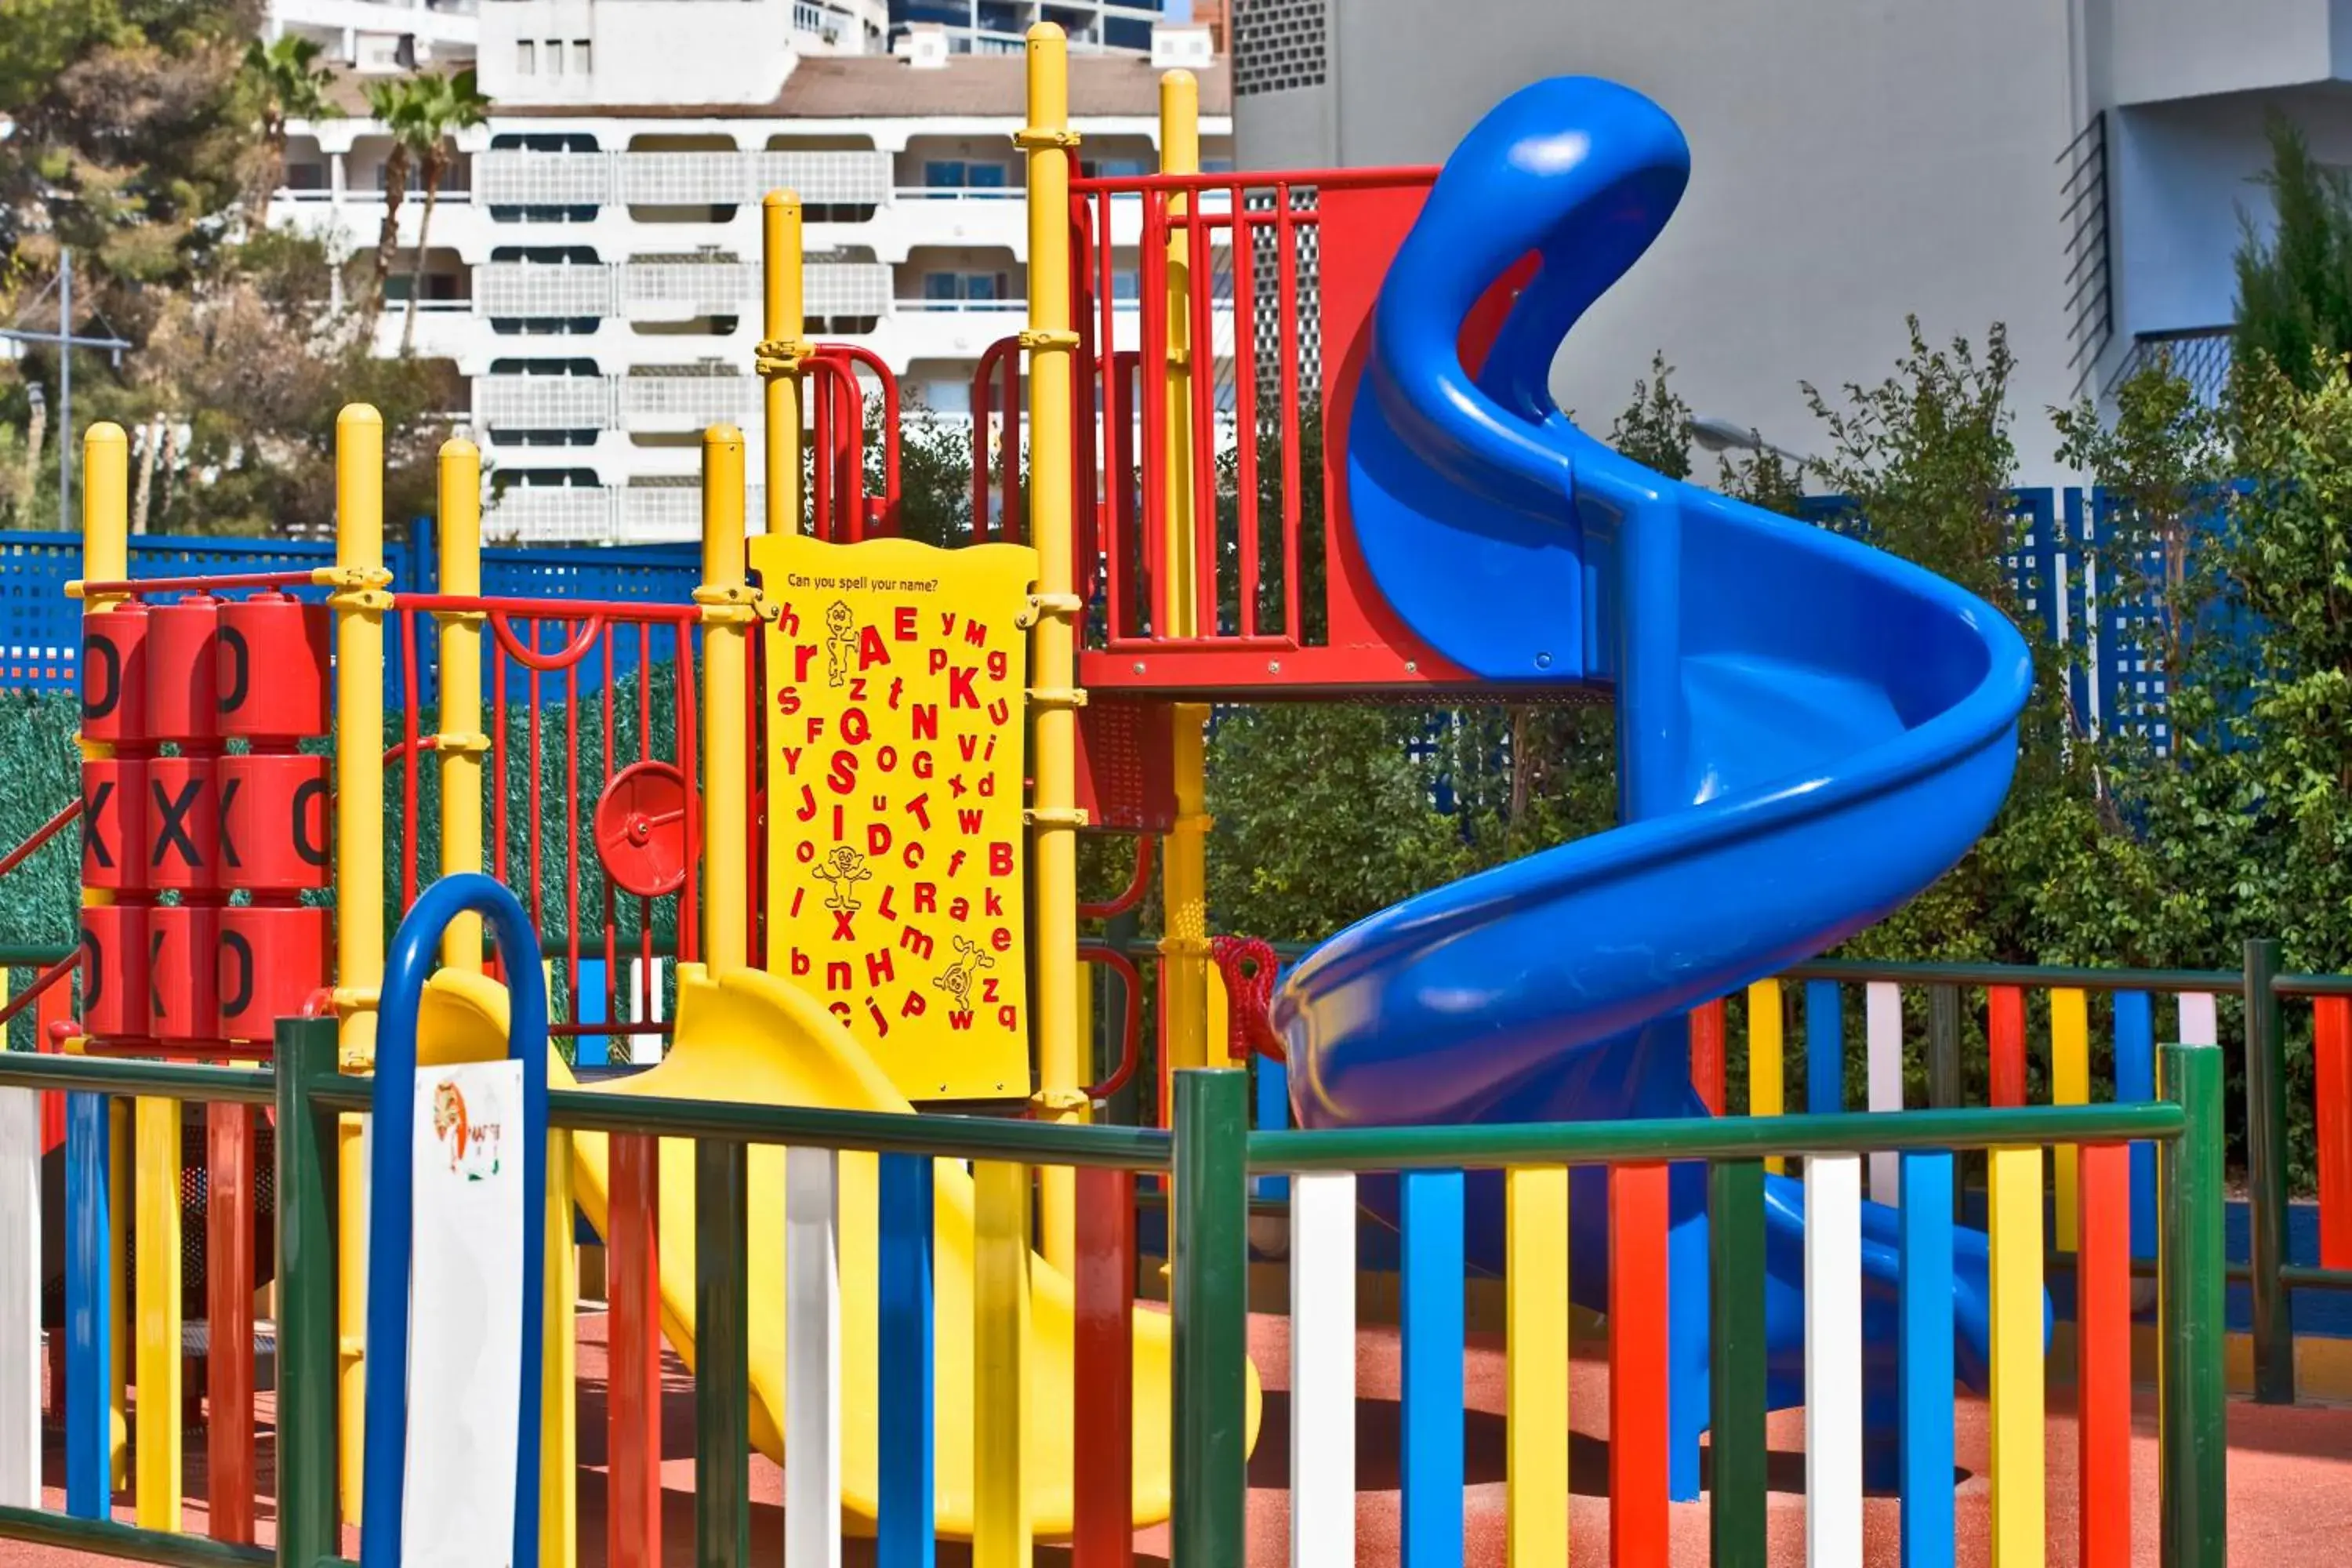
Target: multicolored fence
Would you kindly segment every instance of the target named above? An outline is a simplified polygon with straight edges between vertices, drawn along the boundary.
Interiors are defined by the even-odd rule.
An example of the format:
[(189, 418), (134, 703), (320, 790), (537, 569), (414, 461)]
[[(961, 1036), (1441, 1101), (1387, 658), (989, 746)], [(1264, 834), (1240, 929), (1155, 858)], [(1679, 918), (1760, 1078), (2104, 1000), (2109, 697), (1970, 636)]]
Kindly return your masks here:
[[(935, 1160), (973, 1161), (978, 1239), (974, 1563), (1028, 1562), (1023, 1413), (1033, 1168), (1074, 1166), (1090, 1199), (1076, 1289), (1075, 1548), (1080, 1568), (1131, 1562), (1126, 1354), (1136, 1275), (1118, 1226), (1139, 1173), (1170, 1174), (1174, 1196), (1173, 1561), (1204, 1567), (1244, 1561), (1249, 1182), (1255, 1173), (1291, 1177), (1291, 1562), (1331, 1565), (1355, 1561), (1355, 1216), (1360, 1181), (1401, 1172), (1403, 1226), (1403, 1558), (1410, 1564), (1459, 1563), (1463, 1550), (1462, 1200), (1465, 1171), (1502, 1169), (1508, 1192), (1509, 1538), (1513, 1563), (1560, 1562), (1567, 1547), (1569, 1167), (1601, 1166), (1622, 1237), (1663, 1217), (1670, 1163), (1706, 1162), (1715, 1226), (1712, 1511), (1716, 1563), (1764, 1563), (1765, 1422), (1760, 1238), (1765, 1159), (1803, 1159), (1808, 1226), (1806, 1518), (1815, 1561), (1859, 1562), (1864, 1469), (1857, 1225), (1864, 1157), (1893, 1153), (1904, 1188), (1901, 1462), (1905, 1562), (1949, 1562), (1954, 1516), (1950, 1198), (1958, 1153), (1987, 1151), (1992, 1183), (1991, 1521), (1998, 1562), (2042, 1560), (2044, 1523), (2042, 1169), (2047, 1150), (2080, 1148), (2085, 1207), (2123, 1187), (2125, 1145), (2144, 1139), (2158, 1148), (2159, 1552), (2166, 1563), (2222, 1561), (2221, 1059), (2214, 1047), (2165, 1046), (2160, 1097), (2147, 1103), (1680, 1122), (1304, 1133), (1248, 1131), (1244, 1074), (1191, 1069), (1177, 1076), (1173, 1130), (1044, 1125), (956, 1117), (908, 1118), (563, 1093), (551, 1096), (551, 1126), (638, 1143), (692, 1138), (696, 1152), (697, 1561), (750, 1562), (745, 1174), (751, 1147), (787, 1146), (787, 1562), (839, 1561), (840, 1261), (834, 1226), (845, 1153), (878, 1154), (884, 1225), (877, 1258), (880, 1563), (929, 1562), (933, 1455), (929, 1178)], [(17, 1122), (36, 1092), (272, 1110), (278, 1133), (278, 1561), (310, 1563), (336, 1555), (334, 1165), (337, 1117), (367, 1110), (369, 1084), (339, 1071), (332, 1024), (288, 1022), (268, 1071), (15, 1054), (0, 1058), (0, 1103)], [(1627, 1241), (1614, 1248), (1609, 1339), (1611, 1553), (1618, 1563), (1664, 1562), (1667, 1530), (1664, 1256)], [(2078, 1394), (2084, 1563), (2131, 1562), (2128, 1359), (2086, 1359)], [(177, 1535), (142, 1512), (139, 1527), (43, 1513), (30, 1456), (11, 1444), (0, 1535), (177, 1564), (263, 1563), (268, 1552)], [(0, 1320), (0, 1396), (16, 1442), (37, 1431), (37, 1340), (14, 1313)], [(2084, 1323), (2126, 1344), (2128, 1257), (2114, 1244), (2084, 1254), (2075, 1289)], [(613, 1562), (659, 1562), (658, 1514), (614, 1507)], [(614, 1365), (642, 1371), (652, 1324), (616, 1307)], [(37, 1164), (14, 1139), (0, 1167), (0, 1203), (37, 1191)], [(615, 1471), (616, 1494), (648, 1481)]]

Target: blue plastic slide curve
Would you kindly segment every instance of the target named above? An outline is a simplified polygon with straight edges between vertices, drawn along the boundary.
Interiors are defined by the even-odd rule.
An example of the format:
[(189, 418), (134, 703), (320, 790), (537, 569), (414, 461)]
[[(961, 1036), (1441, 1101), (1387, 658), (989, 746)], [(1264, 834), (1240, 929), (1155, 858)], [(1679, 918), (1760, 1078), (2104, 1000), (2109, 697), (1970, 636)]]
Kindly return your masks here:
[[(1612, 689), (1616, 709), (1622, 826), (1440, 889), (1359, 922), (1298, 963), (1276, 999), (1274, 1019), (1288, 1043), (1294, 1107), (1303, 1127), (1703, 1115), (1687, 1072), (1685, 1010), (1825, 950), (1898, 907), (1953, 864), (1990, 820), (2008, 788), (2031, 667), (2023, 640), (1995, 609), (1928, 573), (1838, 536), (1652, 473), (1574, 428), (1550, 398), (1549, 369), (1570, 326), (1660, 233), (1686, 184), (1689, 149), (1668, 114), (1639, 93), (1596, 79), (1559, 79), (1515, 93), (1475, 127), (1450, 159), (1385, 280), (1347, 438), (1349, 502), (1365, 561), (1413, 634), (1490, 682)], [(1706, 1245), (1703, 1171), (1675, 1176), (1671, 1332), (1677, 1491), (1690, 1492), (1706, 1407)], [(1777, 1405), (1802, 1398), (1801, 1196), (1792, 1183), (1769, 1192), (1770, 1393)], [(1891, 1210), (1864, 1214), (1868, 1410), (1875, 1426), (1895, 1420), (1898, 1226)], [(1986, 1358), (1984, 1238), (1958, 1232), (1954, 1267), (1956, 1360), (1962, 1377), (1980, 1380)], [(1606, 1302), (1605, 1196), (1580, 1173), (1572, 1244), (1575, 1295), (1596, 1309)], [(1530, 252), (1539, 259), (1475, 375), (1457, 349), (1465, 317)], [(1502, 1200), (1493, 1180), (1470, 1185), (1467, 1252), (1474, 1266), (1500, 1263)]]

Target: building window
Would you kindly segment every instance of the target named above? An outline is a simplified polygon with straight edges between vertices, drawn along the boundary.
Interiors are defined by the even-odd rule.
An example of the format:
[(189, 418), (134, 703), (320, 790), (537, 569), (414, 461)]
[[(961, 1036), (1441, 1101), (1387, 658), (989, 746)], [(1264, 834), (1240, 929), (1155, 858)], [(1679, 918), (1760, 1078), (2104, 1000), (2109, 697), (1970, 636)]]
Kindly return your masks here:
[(1139, 274), (1136, 267), (1115, 268), (1112, 277), (1112, 296), (1115, 301), (1132, 302), (1140, 299)]
[(1082, 160), (1080, 166), (1081, 176), (1087, 179), (1107, 178), (1132, 178), (1144, 176), (1151, 172), (1141, 158), (1124, 157)]
[(934, 189), (1002, 190), (1008, 187), (1007, 171), (1003, 163), (959, 160), (927, 160), (924, 165), (924, 184)]
[(932, 272), (923, 278), (923, 299), (929, 302), (941, 303), (963, 301), (991, 302), (1010, 299), (1007, 275), (1001, 272)]
[(536, 44), (530, 40), (519, 40), (516, 46), (517, 71), (520, 76), (530, 76), (536, 73)]
[(967, 380), (942, 377), (929, 380), (922, 384), (921, 400), (924, 406), (936, 414), (967, 416), (971, 413), (971, 385)]
[(548, 73), (551, 77), (559, 78), (564, 75), (563, 46), (562, 40), (546, 40), (545, 48), (548, 64)]
[(583, 77), (591, 75), (591, 40), (583, 38), (572, 41), (571, 64), (573, 74)]

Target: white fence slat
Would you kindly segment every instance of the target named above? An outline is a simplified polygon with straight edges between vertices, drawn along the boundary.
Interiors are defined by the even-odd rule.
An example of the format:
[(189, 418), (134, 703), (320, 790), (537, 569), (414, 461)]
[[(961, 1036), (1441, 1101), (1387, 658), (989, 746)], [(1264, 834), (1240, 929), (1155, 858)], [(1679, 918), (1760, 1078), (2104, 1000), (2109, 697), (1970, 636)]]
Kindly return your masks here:
[(0, 1089), (0, 1505), (36, 1509), (41, 1505), (42, 1414), (41, 1238), (39, 1172), (41, 1164), (39, 1097), (36, 1090)]
[[(1902, 1000), (1897, 984), (1874, 981), (1865, 985), (1865, 1016), (1868, 1110), (1875, 1112), (1903, 1110)], [(1873, 1201), (1892, 1206), (1900, 1204), (1899, 1155), (1893, 1152), (1874, 1152), (1870, 1157), (1869, 1189)]]
[(837, 1153), (831, 1149), (793, 1147), (786, 1150), (785, 1324), (785, 1562), (796, 1568), (838, 1568), (842, 1561), (840, 1525), (841, 1463), (840, 1317)]
[(1853, 1154), (1809, 1156), (1805, 1162), (1805, 1405), (1807, 1563), (1813, 1568), (1861, 1568), (1863, 1560), (1862, 1302), (1860, 1242), (1861, 1162)]
[(1356, 1231), (1356, 1178), (1351, 1173), (1302, 1174), (1292, 1179), (1290, 1224), (1291, 1420), (1290, 1425), (1290, 1562), (1294, 1568), (1351, 1568), (1356, 1560), (1355, 1518)]

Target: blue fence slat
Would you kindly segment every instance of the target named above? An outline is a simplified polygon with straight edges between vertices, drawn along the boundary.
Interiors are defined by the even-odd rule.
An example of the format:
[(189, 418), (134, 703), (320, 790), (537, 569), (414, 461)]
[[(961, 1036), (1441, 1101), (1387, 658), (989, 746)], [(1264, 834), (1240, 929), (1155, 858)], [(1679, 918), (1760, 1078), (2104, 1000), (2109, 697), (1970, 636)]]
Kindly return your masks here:
[(1454, 1568), (1464, 1561), (1464, 1419), (1465, 1399), (1464, 1300), (1464, 1176), (1457, 1171), (1416, 1171), (1402, 1175), (1402, 1534), (1404, 1568)]
[(1898, 1400), (1900, 1495), (1900, 1560), (1905, 1568), (1927, 1568), (1954, 1561), (1954, 1455), (1953, 1158), (1948, 1152), (1921, 1152), (1900, 1156)]
[(112, 1346), (113, 1318), (110, 1191), (110, 1134), (109, 1099), (98, 1093), (67, 1095), (65, 1230), (66, 1358), (66, 1483), (68, 1512), (80, 1519), (102, 1520), (111, 1518)]
[(1805, 989), (1807, 1111), (1815, 1114), (1837, 1113), (1844, 1110), (1844, 1073), (1841, 989), (1836, 982), (1808, 981)]
[(884, 1152), (879, 1158), (877, 1449), (877, 1568), (932, 1568), (934, 1561), (934, 1448), (933, 1160), (929, 1156)]
[[(2152, 1100), (2155, 1097), (2154, 1039), (2150, 994), (2145, 992), (2119, 991), (2112, 997), (2116, 1100), (2126, 1102)], [(2152, 1142), (2142, 1142), (2132, 1144), (2129, 1154), (2131, 1250), (2135, 1258), (2153, 1258), (2157, 1255), (2156, 1152)]]

